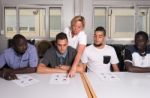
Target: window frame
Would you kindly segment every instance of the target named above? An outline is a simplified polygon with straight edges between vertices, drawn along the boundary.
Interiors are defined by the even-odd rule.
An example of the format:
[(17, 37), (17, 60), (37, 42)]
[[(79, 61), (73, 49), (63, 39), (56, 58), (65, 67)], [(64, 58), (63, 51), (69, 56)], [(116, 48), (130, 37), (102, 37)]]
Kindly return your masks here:
[[(110, 19), (109, 24), (111, 28), (109, 28), (110, 30), (111, 35), (110, 33), (112, 39), (126, 39), (133, 40), (136, 29), (135, 23), (136, 25), (135, 20), (136, 22), (135, 18), (136, 19), (135, 13), (136, 14), (135, 8), (133, 7), (134, 8), (130, 7), (111, 7), (109, 10), (111, 11), (111, 15), (109, 17), (109, 21)], [(134, 20), (133, 21), (134, 25), (133, 28), (133, 32), (126, 32), (126, 34), (118, 34), (122, 32), (115, 32), (115, 15), (121, 16), (121, 15), (122, 14), (118, 13), (122, 11), (119, 9), (121, 9), (127, 12), (127, 9), (128, 10), (133, 9), (133, 14)], [(129, 14), (129, 16), (132, 15), (132, 12), (128, 12), (129, 13), (123, 13), (122, 16), (128, 16)], [(113, 17), (112, 14), (113, 16), (113, 8), (115, 12), (116, 11), (120, 10), (120, 11), (115, 13)], [(132, 35), (132, 34), (130, 33), (133, 33), (133, 37), (128, 37)], [(124, 37), (122, 36), (126, 36), (124, 35), (130, 35), (126, 37)], [(117, 37), (119, 36), (122, 38)]]
[[(138, 6), (138, 10), (140, 10), (140, 8), (145, 9), (147, 9), (147, 14), (146, 19), (147, 17), (146, 21), (147, 19), (146, 23), (147, 21), (146, 26), (146, 31), (148, 34), (149, 36), (150, 34), (150, 6)], [(137, 26), (137, 30), (138, 32), (138, 28)]]
[[(48, 6), (46, 5), (47, 6), (37, 5), (25, 5), (11, 6), (8, 5), (7, 7), (7, 5), (3, 6), (3, 20), (4, 18), (3, 22), (4, 34), (6, 38), (12, 38), (13, 36), (13, 35), (8, 37), (6, 36), (5, 23), (5, 9), (10, 8), (15, 8), (16, 10), (16, 34), (20, 34), (19, 27), (20, 23), (19, 25), (19, 9), (44, 9), (45, 11), (45, 17), (46, 15), (45, 19), (45, 23), (44, 25), (45, 29), (44, 27), (45, 32), (44, 36), (34, 36), (34, 39), (54, 39), (54, 37), (50, 37), (49, 30), (50, 32), (49, 28), (50, 30), (49, 25), (50, 25), (49, 22), (49, 9), (52, 8), (60, 8), (61, 12), (61, 25), (60, 23), (61, 27), (61, 32), (63, 28), (63, 18), (64, 20), (63, 9), (64, 9), (62, 5), (63, 4), (53, 4)], [(27, 37), (25, 38), (32, 39), (33, 39), (33, 35), (32, 37)], [(44, 34), (40, 34), (41, 30), (40, 28), (39, 33), (39, 35), (43, 35)]]
[(93, 17), (92, 15), (93, 18), (92, 25), (93, 23), (92, 27), (94, 31), (94, 12), (95, 8), (105, 8), (106, 10), (106, 27), (107, 37), (106, 35), (107, 39), (107, 40), (111, 40), (120, 41), (120, 40), (125, 41), (133, 41), (133, 38), (116, 38), (112, 37), (111, 24), (110, 25), (111, 22), (111, 18), (110, 20), (111, 16), (110, 18), (111, 13), (110, 9), (115, 8), (133, 8), (135, 11), (134, 18), (135, 16), (134, 21), (134, 25), (135, 23), (134, 28), (134, 34), (137, 30), (137, 26), (136, 25), (137, 19), (136, 21), (137, 15), (136, 16), (137, 9), (137, 5), (131, 6), (110, 6), (106, 5), (106, 6), (97, 5), (93, 5)]

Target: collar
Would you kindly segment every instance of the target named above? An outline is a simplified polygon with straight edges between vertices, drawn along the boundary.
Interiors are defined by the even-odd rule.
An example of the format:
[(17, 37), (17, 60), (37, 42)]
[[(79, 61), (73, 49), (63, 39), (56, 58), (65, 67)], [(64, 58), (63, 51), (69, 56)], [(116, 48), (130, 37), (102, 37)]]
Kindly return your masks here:
[(66, 53), (60, 54), (56, 49), (56, 53), (58, 57), (62, 57), (65, 58), (67, 54), (68, 50), (68, 49), (64, 52)]
[(147, 52), (147, 46), (145, 50), (145, 51), (141, 53), (135, 45), (134, 46), (135, 48), (140, 55), (141, 56), (146, 56)]

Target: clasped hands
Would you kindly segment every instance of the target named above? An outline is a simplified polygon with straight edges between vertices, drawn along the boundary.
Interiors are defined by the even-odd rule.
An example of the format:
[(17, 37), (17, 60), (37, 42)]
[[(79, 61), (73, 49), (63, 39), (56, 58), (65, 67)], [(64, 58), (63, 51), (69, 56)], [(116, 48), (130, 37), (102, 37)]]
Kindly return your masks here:
[(5, 67), (2, 71), (2, 78), (6, 79), (7, 80), (12, 80), (17, 79), (17, 77), (13, 71), (13, 70), (6, 68)]

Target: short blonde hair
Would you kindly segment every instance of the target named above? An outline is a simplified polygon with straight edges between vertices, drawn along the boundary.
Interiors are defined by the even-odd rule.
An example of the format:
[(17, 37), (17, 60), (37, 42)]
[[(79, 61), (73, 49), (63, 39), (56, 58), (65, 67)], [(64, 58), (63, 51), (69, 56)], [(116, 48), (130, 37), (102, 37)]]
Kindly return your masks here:
[(80, 21), (82, 24), (84, 29), (85, 25), (85, 21), (84, 17), (79, 15), (80, 16), (75, 16), (71, 21), (71, 30), (73, 26), (77, 21)]

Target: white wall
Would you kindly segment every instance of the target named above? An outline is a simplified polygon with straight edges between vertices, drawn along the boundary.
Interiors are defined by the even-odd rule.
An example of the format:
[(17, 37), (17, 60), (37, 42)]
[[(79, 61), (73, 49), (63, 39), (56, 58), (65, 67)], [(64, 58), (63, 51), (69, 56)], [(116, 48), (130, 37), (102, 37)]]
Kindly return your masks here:
[[(88, 43), (92, 43), (93, 28), (93, 15), (92, 17), (93, 11), (93, 7), (96, 6), (108, 6), (112, 7), (114, 6), (121, 7), (126, 6), (143, 5), (150, 5), (150, 0), (0, 0), (0, 17), (4, 16), (3, 15), (2, 5), (6, 5), (7, 6), (11, 5), (11, 6), (28, 5), (36, 5), (51, 6), (52, 4), (57, 5), (62, 5), (63, 7), (62, 11), (63, 9), (62, 18), (63, 16), (62, 23), (62, 32), (65, 27), (70, 26), (70, 22), (72, 18), (76, 15), (82, 15), (84, 16), (86, 21), (85, 32), (87, 33), (88, 37)], [(1, 52), (1, 46), (4, 50), (3, 46), (4, 47), (8, 46), (6, 45), (1, 45), (2, 44), (3, 44), (2, 39), (4, 40), (5, 38), (1, 36), (3, 38), (0, 38), (0, 50)], [(4, 19), (0, 18), (0, 29), (2, 29), (3, 25), (1, 24), (4, 24), (2, 20)], [(115, 41), (110, 41), (113, 42), (115, 43)], [(4, 43), (6, 44), (5, 41)]]
[(48, 4), (46, 5), (53, 4), (61, 4), (64, 2), (61, 0), (1, 0), (3, 5), (18, 5), (31, 4)]
[(104, 5), (117, 6), (123, 6), (126, 5), (124, 6), (128, 5), (130, 6), (131, 5), (137, 4), (138, 5), (149, 5), (150, 4), (150, 0), (93, 0), (93, 4), (95, 5), (99, 4), (97, 5), (101, 4), (99, 5)]
[(82, 8), (83, 6), (82, 10), (82, 14), (85, 18), (86, 23), (85, 30), (86, 34), (87, 32), (88, 42), (88, 43), (92, 43), (93, 37), (93, 27), (92, 29), (93, 25), (93, 16), (92, 18), (93, 11), (92, 4), (92, 0), (83, 0), (83, 4)]
[[(1, 53), (7, 46), (7, 38), (6, 40), (4, 36), (0, 34), (0, 55)], [(1, 0), (0, 1), (0, 18), (1, 16), (0, 21), (0, 31), (1, 33), (2, 25), (2, 7)]]
[(72, 18), (73, 16), (74, 18), (75, 12), (74, 8), (75, 4), (74, 6), (74, 0), (63, 0), (63, 13), (64, 11), (63, 16), (63, 21), (64, 25), (63, 23), (63, 29), (66, 27), (70, 26), (70, 22)]
[(63, 9), (62, 9), (64, 13), (62, 13), (63, 18), (62, 22), (63, 22), (62, 26), (62, 30), (67, 26), (71, 25), (70, 24), (70, 21), (75, 14), (74, 6), (75, 6), (74, 4), (75, 0), (0, 0), (2, 1), (2, 5), (7, 6), (14, 6), (29, 5), (34, 5), (49, 6), (56, 6), (54, 5), (59, 6), (63, 6)]
[[(64, 28), (70, 26), (70, 22), (72, 18), (73, 16), (74, 18), (75, 12), (75, 0), (0, 0), (0, 8), (3, 8), (3, 6), (14, 6), (29, 5), (34, 5), (49, 6), (62, 6), (63, 13), (62, 14), (62, 30), (63, 32)], [(7, 40), (4, 36), (0, 36), (0, 52), (4, 50), (6, 47), (7, 49)], [(4, 28), (2, 24), (4, 24), (4, 21), (2, 21), (3, 19), (1, 18), (0, 23), (0, 30), (2, 27), (2, 29)], [(0, 17), (2, 17), (3, 17), (3, 13), (2, 11), (4, 10), (0, 9)], [(76, 8), (78, 8), (77, 6), (79, 5), (77, 3)], [(76, 13), (78, 12), (76, 9)]]

